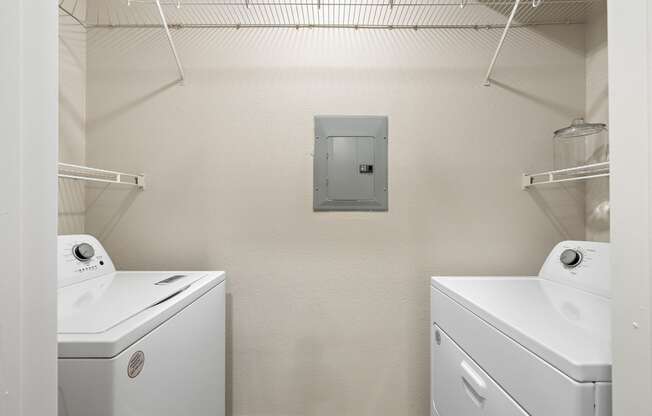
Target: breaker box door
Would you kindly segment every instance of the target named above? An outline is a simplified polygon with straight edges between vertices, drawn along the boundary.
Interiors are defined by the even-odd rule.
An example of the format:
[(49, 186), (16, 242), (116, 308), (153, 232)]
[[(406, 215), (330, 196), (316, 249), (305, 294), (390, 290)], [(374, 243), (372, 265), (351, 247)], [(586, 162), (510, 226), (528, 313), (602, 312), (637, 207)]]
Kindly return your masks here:
[(352, 201), (361, 200), (372, 200), (374, 196), (374, 179), (373, 175), (374, 157), (374, 137), (330, 137), (329, 141), (327, 195), (330, 200)]
[(316, 116), (315, 121), (314, 201), (314, 210), (319, 211), (335, 210), (344, 211), (386, 211), (388, 206), (387, 165), (387, 118), (375, 116)]

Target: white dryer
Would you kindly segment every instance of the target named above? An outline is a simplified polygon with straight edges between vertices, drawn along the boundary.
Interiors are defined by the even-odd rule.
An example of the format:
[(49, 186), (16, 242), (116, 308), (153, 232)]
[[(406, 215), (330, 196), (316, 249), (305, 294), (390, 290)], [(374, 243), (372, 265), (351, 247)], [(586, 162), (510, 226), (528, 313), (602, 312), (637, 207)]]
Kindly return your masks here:
[(433, 416), (611, 416), (611, 362), (609, 244), (566, 240), (553, 248), (537, 277), (433, 277), (431, 284), (431, 402)]
[(116, 272), (110, 257), (99, 242), (90, 235), (59, 236), (58, 294), (59, 416), (224, 416), (225, 409), (225, 272)]

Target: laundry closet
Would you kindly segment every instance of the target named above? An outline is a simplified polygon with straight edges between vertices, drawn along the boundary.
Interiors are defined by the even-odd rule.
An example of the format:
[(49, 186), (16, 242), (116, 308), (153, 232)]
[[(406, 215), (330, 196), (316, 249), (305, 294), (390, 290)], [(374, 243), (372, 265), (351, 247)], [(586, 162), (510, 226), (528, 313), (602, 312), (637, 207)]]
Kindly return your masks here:
[[(562, 241), (610, 242), (610, 151), (607, 0), (207, 0), (59, 0), (59, 235), (93, 235), (119, 271), (224, 270), (224, 345), (224, 414), (236, 416), (416, 415), (457, 416), (433, 409), (431, 276), (537, 276), (549, 252)], [(463, 387), (473, 403), (484, 407), (481, 384)], [(129, 360), (129, 370), (147, 371), (146, 354)], [(526, 415), (545, 408), (519, 403)], [(490, 370), (474, 357), (479, 364), (472, 374)], [(76, 239), (65, 250), (84, 249)]]

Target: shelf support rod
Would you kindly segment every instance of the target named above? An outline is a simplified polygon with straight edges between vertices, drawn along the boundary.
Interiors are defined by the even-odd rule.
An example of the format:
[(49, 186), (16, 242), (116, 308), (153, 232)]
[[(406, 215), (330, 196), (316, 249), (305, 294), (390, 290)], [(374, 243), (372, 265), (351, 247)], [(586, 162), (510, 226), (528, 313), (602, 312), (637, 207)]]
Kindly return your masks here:
[(60, 4), (58, 6), (59, 10), (66, 14), (67, 15), (80, 25), (81, 27), (85, 29), (87, 28), (84, 22), (82, 22), (79, 18), (75, 16), (73, 12), (70, 11), (65, 8)]
[(168, 41), (178, 69), (179, 75), (179, 82), (183, 83), (185, 79), (185, 75), (184, 70), (175, 46), (166, 17), (161, 4), (160, 0), (155, 0), (164, 30), (165, 30)]
[(491, 62), (488, 71), (487, 71), (483, 85), (489, 87), (487, 86), (491, 86), (491, 78), (495, 65), (505, 41), (508, 32), (511, 26), (515, 16), (521, 0), (515, 0), (514, 6), (506, 24), (498, 45)]

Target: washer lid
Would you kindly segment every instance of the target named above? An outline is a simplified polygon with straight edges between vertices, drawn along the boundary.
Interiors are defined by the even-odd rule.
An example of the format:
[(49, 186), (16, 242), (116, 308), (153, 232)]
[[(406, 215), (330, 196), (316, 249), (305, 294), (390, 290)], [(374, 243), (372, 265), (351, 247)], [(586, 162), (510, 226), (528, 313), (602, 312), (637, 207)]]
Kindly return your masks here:
[(63, 288), (58, 291), (58, 334), (97, 334), (102, 333), (146, 309), (150, 308), (180, 293), (205, 275), (198, 273), (159, 273), (136, 272), (130, 273), (119, 272), (109, 274), (71, 286)]
[(224, 281), (225, 276), (223, 272), (118, 272), (105, 275), (58, 289), (58, 342), (60, 358), (76, 358), (80, 357), (99, 358), (113, 357), (190, 304), (217, 285)]
[(482, 277), (440, 277), (431, 279), (433, 286), (500, 331), (571, 378), (579, 382), (611, 381), (611, 361), (610, 299), (552, 281), (538, 278)]

